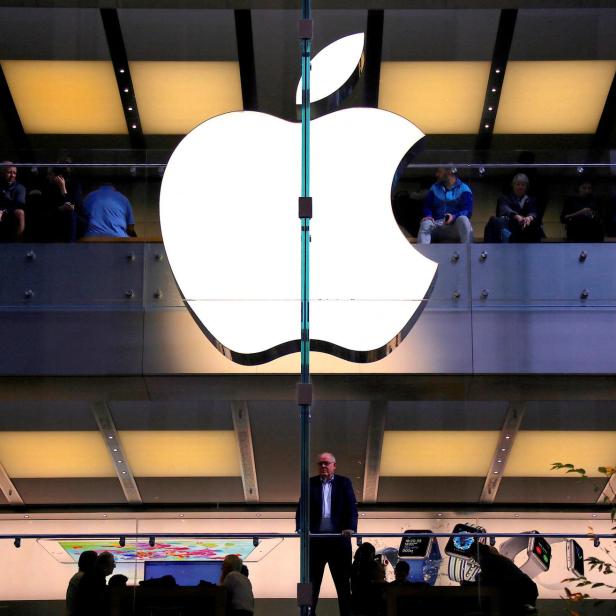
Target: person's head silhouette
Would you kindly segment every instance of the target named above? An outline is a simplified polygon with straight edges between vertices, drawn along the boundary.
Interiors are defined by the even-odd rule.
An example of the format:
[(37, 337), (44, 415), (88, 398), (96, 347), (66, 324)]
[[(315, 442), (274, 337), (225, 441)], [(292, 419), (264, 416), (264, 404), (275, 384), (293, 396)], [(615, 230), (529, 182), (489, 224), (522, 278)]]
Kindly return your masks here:
[(78, 565), (79, 571), (85, 572), (92, 569), (96, 563), (97, 559), (97, 553), (92, 550), (88, 550), (81, 553), (78, 560)]

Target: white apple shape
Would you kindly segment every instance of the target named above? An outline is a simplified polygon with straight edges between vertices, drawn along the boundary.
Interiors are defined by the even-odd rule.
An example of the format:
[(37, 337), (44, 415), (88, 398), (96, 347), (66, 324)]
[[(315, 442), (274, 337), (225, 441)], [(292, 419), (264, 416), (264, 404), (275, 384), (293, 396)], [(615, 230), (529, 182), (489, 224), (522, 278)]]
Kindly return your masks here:
[[(300, 224), (297, 201), (301, 185), (301, 125), (261, 113), (244, 111), (220, 115), (199, 125), (179, 143), (166, 168), (160, 193), (160, 217), (165, 247), (174, 276), (190, 310), (204, 332), (223, 354), (241, 364), (258, 364), (299, 350), (300, 314)], [(427, 301), (436, 277), (437, 264), (418, 253), (400, 232), (393, 215), (390, 196), (393, 175), (408, 151), (424, 136), (418, 128), (400, 116), (377, 109), (352, 107), (311, 121), (310, 177), (314, 208), (311, 224), (310, 305), (311, 348), (353, 361), (366, 362), (384, 357), (401, 342)]]

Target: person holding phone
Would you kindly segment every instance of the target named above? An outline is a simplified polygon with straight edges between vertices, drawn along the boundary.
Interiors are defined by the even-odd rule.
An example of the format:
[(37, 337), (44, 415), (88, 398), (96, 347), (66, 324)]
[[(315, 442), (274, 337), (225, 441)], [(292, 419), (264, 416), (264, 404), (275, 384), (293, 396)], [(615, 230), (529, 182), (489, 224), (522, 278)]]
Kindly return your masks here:
[(458, 178), (454, 166), (436, 168), (436, 181), (431, 187), (424, 200), (423, 212), (424, 216), (420, 223), (418, 235), (418, 244), (428, 244), (432, 242), (455, 242), (468, 243), (472, 242), (473, 232), (470, 221), (473, 205), (473, 196), (470, 187)]
[[(325, 566), (328, 565), (337, 591), (340, 616), (351, 616), (351, 606), (350, 580), (351, 574), (351, 535), (357, 531), (358, 512), (356, 499), (351, 480), (336, 473), (336, 459), (332, 453), (324, 452), (319, 455), (317, 462), (319, 474), (310, 478), (310, 533), (332, 534), (330, 537), (316, 537), (310, 539), (310, 579), (312, 586), (312, 615), (315, 616)], [(299, 532), (299, 505), (296, 514), (296, 527)]]

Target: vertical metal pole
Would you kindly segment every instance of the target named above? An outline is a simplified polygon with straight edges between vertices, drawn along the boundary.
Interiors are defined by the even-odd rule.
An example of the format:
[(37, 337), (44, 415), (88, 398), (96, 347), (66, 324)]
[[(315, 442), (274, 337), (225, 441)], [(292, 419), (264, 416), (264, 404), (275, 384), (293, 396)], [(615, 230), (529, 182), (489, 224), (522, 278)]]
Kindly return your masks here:
[[(310, 580), (309, 570), (310, 486), (310, 423), (311, 405), (298, 398), (300, 425), (301, 478), (300, 533), (300, 583), (307, 584)], [(301, 366), (300, 384), (305, 386), (310, 384), (310, 339), (309, 316), (310, 240), (310, 216), (300, 211), (301, 231), (301, 336), (300, 340)], [(311, 38), (303, 32), (301, 42), (302, 93), (301, 123), (302, 137), (301, 143), (302, 151), (302, 167), (301, 198), (310, 198), (310, 76)], [(304, 24), (309, 24), (311, 19), (311, 0), (301, 0), (301, 18)], [(304, 615), (309, 614), (309, 608), (304, 605), (299, 612)]]

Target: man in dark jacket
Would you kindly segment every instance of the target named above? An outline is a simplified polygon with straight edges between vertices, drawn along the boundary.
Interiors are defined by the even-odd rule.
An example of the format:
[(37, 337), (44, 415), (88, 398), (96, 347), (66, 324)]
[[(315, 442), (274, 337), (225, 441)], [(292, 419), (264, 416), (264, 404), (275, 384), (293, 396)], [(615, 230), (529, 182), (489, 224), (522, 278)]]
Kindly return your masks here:
[(512, 191), (498, 198), (496, 215), (489, 220), (485, 230), (484, 241), (492, 243), (509, 242), (539, 242), (544, 235), (541, 225), (541, 220), (535, 198), (528, 195), (529, 180), (526, 175), (519, 173), (512, 180)]
[[(335, 474), (336, 460), (332, 453), (323, 452), (318, 458), (319, 475), (310, 479), (310, 532), (337, 535), (325, 538), (312, 538), (310, 542), (310, 578), (313, 593), (312, 604), (312, 614), (316, 614), (316, 608), (325, 567), (328, 563), (337, 592), (340, 616), (350, 616), (351, 536), (357, 529), (358, 514), (356, 498), (350, 479)], [(299, 530), (299, 506), (296, 516), (296, 525)]]
[(0, 240), (9, 241), (21, 241), (25, 227), (25, 208), (26, 194), (25, 187), (16, 181), (17, 173), (17, 168), (11, 161), (5, 161), (0, 164)]

